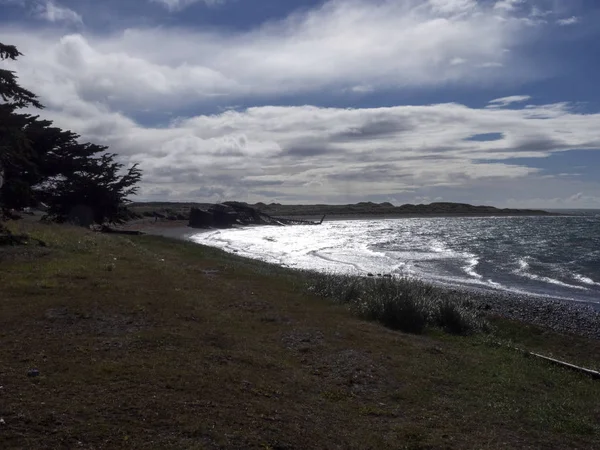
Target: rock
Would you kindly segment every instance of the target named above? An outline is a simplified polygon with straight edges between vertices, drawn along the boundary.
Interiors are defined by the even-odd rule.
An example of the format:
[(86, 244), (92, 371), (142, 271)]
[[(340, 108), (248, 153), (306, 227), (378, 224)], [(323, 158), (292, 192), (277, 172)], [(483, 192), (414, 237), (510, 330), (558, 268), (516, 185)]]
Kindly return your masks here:
[(189, 222), (189, 226), (193, 228), (206, 228), (214, 226), (214, 221), (213, 214), (208, 211), (197, 208), (192, 208), (190, 214)]

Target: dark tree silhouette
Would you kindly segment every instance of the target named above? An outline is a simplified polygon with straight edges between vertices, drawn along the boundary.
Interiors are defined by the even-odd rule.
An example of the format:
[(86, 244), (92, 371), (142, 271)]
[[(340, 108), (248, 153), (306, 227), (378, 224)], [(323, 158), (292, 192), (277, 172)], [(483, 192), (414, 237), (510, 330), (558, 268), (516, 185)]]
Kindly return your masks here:
[[(15, 72), (8, 70), (0, 69), (0, 96), (4, 102), (19, 107), (33, 106), (37, 108), (43, 108), (36, 95), (30, 91), (22, 87), (18, 84)], [(7, 60), (5, 59), (15, 60), (22, 55), (15, 46), (5, 45), (0, 42), (0, 60)]]
[[(88, 209), (94, 222), (99, 223), (120, 221), (128, 196), (137, 193), (136, 184), (141, 180), (141, 172), (136, 164), (123, 174), (124, 165), (118, 162), (116, 154), (107, 152), (108, 147), (87, 143), (80, 143), (78, 134), (53, 126), (51, 121), (41, 119), (37, 116), (19, 113), (19, 109), (25, 107), (43, 108), (35, 94), (20, 86), (14, 72), (0, 69), (0, 172), (0, 201), (3, 211), (31, 206), (43, 202), (48, 205), (50, 217), (62, 222), (72, 217), (74, 209)], [(21, 55), (14, 46), (8, 46), (0, 43), (0, 59), (16, 60)]]
[(141, 172), (136, 164), (129, 169), (125, 175), (119, 175), (124, 166), (115, 160), (116, 154), (106, 153), (107, 147), (98, 146), (94, 144), (84, 144), (85, 152), (91, 154), (102, 153), (100, 157), (87, 158), (81, 166), (72, 166), (70, 172), (66, 174), (64, 172), (48, 181), (40, 192), (40, 197), (50, 205), (49, 213), (59, 221), (68, 219), (73, 213), (74, 208), (86, 208), (91, 212), (93, 221), (100, 224), (106, 221), (113, 222), (120, 222), (126, 219), (124, 206), (127, 202), (127, 197), (136, 193), (137, 189), (136, 184), (141, 180)]

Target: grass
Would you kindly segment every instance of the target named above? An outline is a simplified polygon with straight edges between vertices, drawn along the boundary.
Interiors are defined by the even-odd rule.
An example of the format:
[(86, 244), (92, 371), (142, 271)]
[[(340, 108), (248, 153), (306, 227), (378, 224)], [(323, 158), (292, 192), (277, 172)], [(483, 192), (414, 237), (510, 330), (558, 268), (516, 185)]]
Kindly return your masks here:
[(452, 334), (465, 335), (487, 330), (488, 324), (475, 309), (465, 294), (454, 293), (414, 279), (368, 278), (345, 275), (327, 274), (307, 272), (307, 291), (349, 306), (359, 317), (378, 322), (391, 329), (410, 333), (421, 334), (429, 327), (437, 327)]
[[(349, 313), (348, 306), (357, 301), (361, 286), (348, 287), (330, 301), (299, 287), (312, 282), (305, 274), (247, 260), (213, 249), (157, 237), (101, 235), (69, 227), (12, 223), (14, 233), (28, 233), (48, 246), (0, 247), (0, 419), (0, 449), (226, 448), (287, 449), (325, 448), (424, 449), (595, 448), (600, 440), (600, 385), (595, 381), (511, 351), (509, 343), (600, 368), (600, 343), (498, 319), (490, 319), (492, 332), (464, 336), (446, 333), (456, 318), (454, 310), (444, 312), (445, 323), (428, 316), (427, 326), (417, 335), (395, 331)], [(38, 377), (26, 376), (32, 367), (41, 371)], [(416, 298), (427, 298), (426, 290)]]

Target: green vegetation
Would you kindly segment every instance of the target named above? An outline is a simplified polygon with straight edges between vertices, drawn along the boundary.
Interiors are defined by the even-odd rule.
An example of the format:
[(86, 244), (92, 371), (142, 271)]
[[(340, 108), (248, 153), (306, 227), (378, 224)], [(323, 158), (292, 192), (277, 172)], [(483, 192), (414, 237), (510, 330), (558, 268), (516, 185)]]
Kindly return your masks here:
[(308, 291), (347, 305), (360, 317), (379, 322), (391, 329), (418, 334), (423, 333), (427, 327), (438, 327), (452, 334), (465, 335), (488, 329), (488, 324), (477, 312), (465, 293), (453, 293), (413, 279), (369, 278), (329, 274), (309, 273), (307, 277)]
[[(76, 221), (86, 225), (93, 223), (115, 222), (121, 218), (127, 197), (136, 193), (136, 184), (140, 181), (141, 173), (135, 164), (123, 173), (124, 165), (117, 162), (117, 154), (107, 153), (107, 147), (89, 143), (80, 143), (78, 134), (52, 126), (52, 121), (43, 120), (36, 116), (18, 112), (24, 107), (43, 108), (35, 94), (20, 86), (14, 72), (0, 68), (0, 217), (10, 215), (10, 210), (47, 204), (49, 216), (58, 221)], [(0, 43), (0, 61), (14, 61), (21, 55), (15, 47)]]
[[(600, 387), (597, 381), (522, 355), (509, 347), (519, 346), (598, 369), (600, 365), (600, 342), (566, 335), (490, 317), (492, 332), (459, 336), (443, 332), (444, 325), (429, 321), (421, 334), (406, 334), (354, 316), (339, 298), (357, 298), (351, 289), (342, 297), (339, 288), (301, 273), (233, 256), (214, 249), (158, 237), (106, 235), (68, 226), (31, 224), (21, 221), (7, 224), (15, 235), (28, 235), (47, 243), (0, 247), (0, 449), (35, 448), (165, 448), (257, 448), (442, 449), (595, 448), (600, 440)], [(373, 281), (370, 287), (393, 293), (397, 286)], [(423, 286), (413, 285), (416, 299), (424, 298)], [(320, 292), (307, 293), (306, 286), (321, 286)], [(28, 376), (29, 369), (39, 369), (39, 376)], [(322, 299), (327, 288), (332, 300)]]

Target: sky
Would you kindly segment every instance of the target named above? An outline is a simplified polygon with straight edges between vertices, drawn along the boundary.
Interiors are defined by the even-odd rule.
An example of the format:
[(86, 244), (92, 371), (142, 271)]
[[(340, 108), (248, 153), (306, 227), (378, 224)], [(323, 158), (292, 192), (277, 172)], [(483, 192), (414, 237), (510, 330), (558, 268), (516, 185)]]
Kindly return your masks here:
[(145, 174), (136, 200), (158, 201), (318, 203), (391, 202), (395, 204), (448, 201), (509, 207), (562, 208), (600, 208), (600, 2), (594, 0), (33, 0), (0, 0), (0, 43), (16, 45), (23, 55), (18, 62), (3, 61), (2, 67), (17, 71), (21, 84), (39, 95), (46, 108), (39, 115), (79, 134), (83, 140), (109, 146), (125, 165), (138, 164)]

